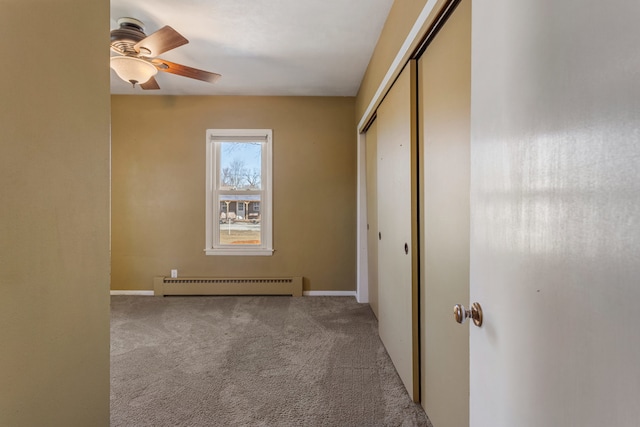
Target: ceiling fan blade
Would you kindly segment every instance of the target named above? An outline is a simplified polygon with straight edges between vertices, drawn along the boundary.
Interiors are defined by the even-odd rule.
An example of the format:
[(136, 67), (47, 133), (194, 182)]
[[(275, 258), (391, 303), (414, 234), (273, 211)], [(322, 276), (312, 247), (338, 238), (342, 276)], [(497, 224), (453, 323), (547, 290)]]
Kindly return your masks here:
[(156, 90), (160, 89), (159, 85), (155, 78), (152, 76), (147, 82), (139, 85), (143, 90)]
[(173, 63), (159, 58), (157, 58), (150, 61), (161, 71), (199, 80), (211, 83), (215, 83), (221, 76), (220, 74), (205, 71), (179, 64)]
[(188, 40), (170, 26), (165, 26), (145, 38), (134, 45), (135, 51), (145, 56), (153, 57), (188, 43)]

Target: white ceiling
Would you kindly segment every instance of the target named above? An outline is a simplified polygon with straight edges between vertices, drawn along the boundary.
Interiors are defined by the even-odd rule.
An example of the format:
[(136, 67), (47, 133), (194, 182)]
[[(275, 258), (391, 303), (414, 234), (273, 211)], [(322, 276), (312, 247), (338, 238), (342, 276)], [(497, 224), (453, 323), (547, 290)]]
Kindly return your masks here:
[(164, 53), (160, 57), (173, 62), (221, 74), (222, 78), (213, 84), (161, 72), (155, 77), (162, 89), (153, 91), (144, 91), (123, 81), (111, 70), (111, 94), (178, 95), (284, 95), (307, 96), (355, 96), (393, 0), (111, 0), (111, 29), (117, 28), (117, 19), (121, 17), (133, 17), (145, 23), (145, 33), (149, 35), (165, 25), (169, 25), (189, 40), (188, 44)]

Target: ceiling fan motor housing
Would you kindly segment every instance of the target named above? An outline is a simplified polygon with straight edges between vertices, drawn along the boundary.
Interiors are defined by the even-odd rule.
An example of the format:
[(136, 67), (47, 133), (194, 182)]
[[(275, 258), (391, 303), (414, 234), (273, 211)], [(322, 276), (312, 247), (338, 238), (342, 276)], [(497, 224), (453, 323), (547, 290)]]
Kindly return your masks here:
[(118, 18), (119, 29), (115, 29), (110, 32), (111, 48), (114, 52), (124, 55), (135, 55), (139, 53), (133, 48), (137, 43), (146, 38), (146, 34), (144, 32), (144, 27), (142, 22), (133, 18)]

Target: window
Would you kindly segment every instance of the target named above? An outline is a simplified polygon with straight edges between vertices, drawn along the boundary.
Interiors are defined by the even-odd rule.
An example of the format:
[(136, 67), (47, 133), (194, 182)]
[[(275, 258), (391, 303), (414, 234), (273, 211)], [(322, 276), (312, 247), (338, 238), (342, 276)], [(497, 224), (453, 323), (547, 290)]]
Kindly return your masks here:
[(272, 181), (272, 131), (268, 129), (208, 129), (207, 133), (206, 148), (207, 155), (206, 192), (206, 246), (205, 251), (207, 255), (269, 255), (273, 254), (272, 241), (272, 211), (271, 207)]

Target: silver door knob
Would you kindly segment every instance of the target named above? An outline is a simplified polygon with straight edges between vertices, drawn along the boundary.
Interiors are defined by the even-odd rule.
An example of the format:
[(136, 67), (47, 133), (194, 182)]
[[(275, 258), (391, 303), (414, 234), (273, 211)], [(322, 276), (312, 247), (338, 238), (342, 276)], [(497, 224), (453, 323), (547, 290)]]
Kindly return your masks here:
[(479, 303), (476, 302), (471, 305), (471, 310), (465, 309), (464, 305), (456, 304), (453, 309), (455, 320), (460, 324), (464, 323), (467, 319), (471, 318), (474, 324), (479, 327), (482, 325), (483, 319), (482, 309)]

